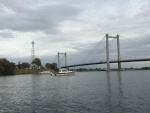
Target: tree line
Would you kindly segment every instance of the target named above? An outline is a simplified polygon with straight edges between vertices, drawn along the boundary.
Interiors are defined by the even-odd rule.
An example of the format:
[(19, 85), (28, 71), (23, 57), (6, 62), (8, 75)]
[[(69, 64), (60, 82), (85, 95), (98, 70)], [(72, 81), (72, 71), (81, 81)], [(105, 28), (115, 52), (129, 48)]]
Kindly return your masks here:
[(55, 63), (46, 63), (45, 66), (43, 66), (40, 59), (39, 58), (35, 58), (31, 63), (31, 64), (27, 62), (22, 62), (22, 64), (19, 60), (18, 64), (16, 64), (7, 60), (6, 58), (2, 58), (4, 59), (0, 59), (0, 75), (14, 75), (15, 69), (50, 69), (57, 70), (57, 64)]
[(57, 64), (55, 63), (46, 63), (44, 68), (44, 66), (43, 66), (40, 59), (39, 58), (35, 58), (32, 62), (31, 64), (31, 68), (38, 69), (50, 69), (57, 70)]
[(16, 67), (15, 63), (11, 62), (4, 58), (2, 59), (0, 59), (0, 75), (13, 75), (14, 73), (14, 69), (15, 71)]

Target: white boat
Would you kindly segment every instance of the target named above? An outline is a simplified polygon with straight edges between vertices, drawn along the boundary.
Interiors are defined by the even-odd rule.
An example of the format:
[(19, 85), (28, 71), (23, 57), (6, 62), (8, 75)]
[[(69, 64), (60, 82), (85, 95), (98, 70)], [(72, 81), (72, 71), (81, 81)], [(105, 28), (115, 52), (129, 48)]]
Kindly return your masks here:
[(73, 71), (69, 71), (68, 69), (64, 68), (61, 69), (60, 68), (58, 73), (55, 74), (58, 75), (74, 75), (76, 73)]

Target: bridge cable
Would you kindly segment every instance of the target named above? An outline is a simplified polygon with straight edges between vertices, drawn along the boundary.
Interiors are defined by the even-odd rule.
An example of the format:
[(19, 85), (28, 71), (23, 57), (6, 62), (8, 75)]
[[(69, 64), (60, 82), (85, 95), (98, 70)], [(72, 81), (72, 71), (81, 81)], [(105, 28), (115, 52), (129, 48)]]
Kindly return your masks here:
[[(95, 48), (100, 45), (101, 43), (103, 43), (104, 38), (105, 39), (105, 36), (98, 43), (96, 43), (96, 46), (94, 46), (94, 48), (91, 49), (86, 56), (88, 56), (88, 57), (91, 56), (91, 54), (95, 50)], [(85, 59), (87, 59), (87, 58), (82, 58), (82, 60), (80, 60), (80, 62), (82, 61), (82, 62), (85, 62)], [(83, 60), (84, 59), (84, 60)]]

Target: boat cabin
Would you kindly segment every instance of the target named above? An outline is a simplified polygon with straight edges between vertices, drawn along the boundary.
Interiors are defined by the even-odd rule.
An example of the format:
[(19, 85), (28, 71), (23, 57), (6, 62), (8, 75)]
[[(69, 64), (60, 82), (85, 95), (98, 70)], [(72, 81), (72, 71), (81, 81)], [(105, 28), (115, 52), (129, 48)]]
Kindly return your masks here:
[(59, 69), (59, 73), (68, 73), (68, 69), (62, 68), (64, 69)]

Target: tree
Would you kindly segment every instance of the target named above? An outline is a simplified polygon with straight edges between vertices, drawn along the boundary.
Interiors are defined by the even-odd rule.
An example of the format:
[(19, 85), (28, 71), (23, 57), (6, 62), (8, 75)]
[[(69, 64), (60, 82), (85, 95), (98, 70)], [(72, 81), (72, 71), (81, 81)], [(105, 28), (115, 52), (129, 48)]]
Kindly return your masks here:
[(50, 66), (50, 68), (56, 70), (57, 68), (57, 64), (56, 63), (52, 63)]
[(48, 70), (49, 69), (51, 68), (51, 64), (50, 63), (46, 63), (45, 66)]
[(17, 69), (21, 69), (21, 65), (19, 60), (17, 67), (19, 68)]
[(41, 60), (39, 58), (35, 58), (32, 62), (32, 64), (33, 64), (35, 69), (40, 69), (42, 64), (41, 65)]
[(55, 63), (49, 64), (51, 63), (46, 63), (45, 66), (47, 69), (51, 69), (56, 70), (57, 68), (57, 64)]
[(0, 75), (13, 75), (16, 67), (15, 63), (11, 62), (10, 63), (7, 59), (3, 58), (5, 59), (0, 59)]
[(21, 69), (29, 69), (30, 68), (30, 64), (27, 62), (23, 62), (21, 65)]

